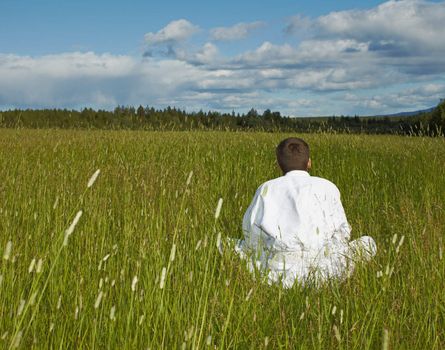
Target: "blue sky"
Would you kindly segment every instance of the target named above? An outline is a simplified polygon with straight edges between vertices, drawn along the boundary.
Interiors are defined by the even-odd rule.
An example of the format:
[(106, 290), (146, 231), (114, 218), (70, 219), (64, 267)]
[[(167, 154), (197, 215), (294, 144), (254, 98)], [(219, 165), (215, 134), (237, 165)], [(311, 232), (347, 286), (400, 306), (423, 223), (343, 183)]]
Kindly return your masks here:
[(370, 115), (426, 108), (436, 105), (445, 95), (445, 37), (441, 29), (445, 20), (445, 2), (409, 0), (391, 1), (279, 1), (269, 2), (228, 0), (223, 2), (197, 1), (49, 1), (2, 0), (0, 4), (0, 109), (57, 107), (76, 108), (88, 107), (111, 109), (118, 105), (148, 105), (158, 107), (172, 105), (189, 110), (206, 109), (244, 112), (251, 108), (278, 110), (285, 114), (298, 116), (351, 114)]

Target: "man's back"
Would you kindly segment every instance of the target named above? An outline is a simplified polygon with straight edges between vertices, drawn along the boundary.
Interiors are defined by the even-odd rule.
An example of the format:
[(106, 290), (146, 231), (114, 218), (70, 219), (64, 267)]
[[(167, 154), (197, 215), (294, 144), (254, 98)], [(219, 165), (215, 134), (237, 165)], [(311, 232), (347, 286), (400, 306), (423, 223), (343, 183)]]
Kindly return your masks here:
[(254, 246), (261, 240), (272, 248), (280, 250), (317, 250), (334, 238), (348, 241), (350, 234), (350, 229), (340, 199), (340, 194), (336, 186), (330, 181), (317, 177), (310, 176), (308, 172), (300, 170), (293, 170), (278, 178), (266, 182), (259, 187), (251, 204), (244, 215), (243, 224), (243, 229), (246, 239), (251, 239)]
[(291, 287), (297, 279), (302, 283), (311, 278), (318, 282), (334, 277), (340, 277), (351, 272), (354, 266), (354, 259), (358, 256), (369, 259), (376, 254), (376, 245), (372, 237), (364, 236), (349, 243), (351, 230), (341, 203), (339, 190), (333, 183), (325, 179), (310, 176), (308, 172), (312, 164), (308, 145), (304, 140), (297, 138), (288, 138), (280, 142), (276, 149), (277, 163), (285, 175), (266, 182), (259, 187), (243, 219), (244, 240), (238, 241), (235, 248), (242, 258), (249, 258), (248, 268), (252, 271), (256, 268), (268, 271), (268, 283), (281, 281), (285, 287)]

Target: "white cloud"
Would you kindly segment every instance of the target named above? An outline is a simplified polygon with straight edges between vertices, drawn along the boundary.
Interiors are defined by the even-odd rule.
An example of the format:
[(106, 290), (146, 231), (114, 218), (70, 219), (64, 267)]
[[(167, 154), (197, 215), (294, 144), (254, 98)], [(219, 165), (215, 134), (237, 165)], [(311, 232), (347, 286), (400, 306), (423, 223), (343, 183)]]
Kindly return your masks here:
[(299, 15), (292, 16), (288, 21), (288, 23), (284, 30), (286, 33), (291, 34), (299, 34), (304, 33), (311, 29), (313, 25), (313, 21), (308, 17), (303, 16), (298, 14)]
[(260, 70), (260, 76), (265, 77), (263, 71), (279, 69), (285, 78), (272, 77), (277, 88), (307, 89), (314, 91), (330, 91), (378, 88), (391, 85), (421, 82), (427, 80), (445, 78), (445, 37), (442, 30), (442, 23), (445, 16), (445, 2), (439, 3), (406, 0), (402, 1), (390, 1), (369, 10), (355, 10), (335, 12), (312, 20), (298, 15), (291, 18), (285, 31), (292, 34), (310, 30), (310, 34), (296, 45), (284, 44), (279, 45), (269, 42), (265, 42), (255, 50), (246, 51), (231, 60), (230, 64), (237, 69)]
[(37, 57), (10, 55), (0, 55), (0, 69), (2, 69), (2, 74), (6, 74), (14, 73), (14, 77), (22, 77), (25, 79), (35, 71), (42, 75), (49, 77), (66, 78), (88, 76), (92, 76), (99, 77), (104, 75), (108, 77), (110, 76), (117, 77), (128, 74), (133, 68), (133, 60), (129, 56), (106, 54), (98, 55), (92, 52), (82, 53), (78, 52), (65, 53), (54, 55), (48, 55)]
[(339, 40), (309, 40), (301, 42), (299, 46), (295, 47), (288, 44), (276, 45), (269, 42), (265, 42), (256, 49), (252, 51), (248, 51), (240, 55), (233, 60), (233, 64), (243, 64), (248, 66), (263, 67), (281, 67), (307, 68), (311, 66), (318, 67), (321, 65), (325, 66), (330, 63), (336, 65), (347, 60), (354, 59), (362, 53), (368, 52), (368, 47), (366, 43), (362, 43), (349, 39), (341, 39)]
[(91, 52), (87, 53), (74, 53), (34, 57), (11, 55), (0, 55), (0, 106), (67, 107), (76, 108), (86, 106), (93, 106), (97, 108), (112, 108), (118, 104), (156, 103), (161, 98), (167, 98), (188, 87), (196, 85), (196, 81), (202, 80), (206, 72), (184, 62), (173, 60), (136, 59), (129, 56), (117, 56), (109, 54), (98, 55)]
[(118, 82), (127, 79), (135, 70), (136, 63), (131, 57), (107, 54), (97, 55), (91, 52), (85, 53), (74, 52), (62, 54), (37, 57), (10, 55), (0, 55), (0, 105), (4, 104), (20, 106), (71, 106), (77, 103), (87, 105), (102, 106), (116, 104), (120, 89)]
[(238, 40), (246, 38), (251, 32), (265, 25), (260, 21), (256, 21), (249, 23), (239, 23), (231, 27), (218, 27), (211, 30), (211, 36), (213, 40), (222, 41), (227, 41)]
[(211, 43), (205, 43), (202, 48), (195, 52), (189, 52), (188, 50), (181, 48), (177, 48), (173, 50), (174, 56), (176, 59), (197, 65), (201, 65), (208, 64), (206, 65), (216, 64), (220, 60), (218, 47)]
[(256, 49), (252, 51), (248, 51), (240, 55), (234, 59), (233, 63), (238, 64), (257, 67), (261, 66), (265, 67), (274, 66), (282, 64), (290, 64), (295, 63), (298, 52), (296, 49), (288, 44), (280, 45), (275, 45), (270, 42), (265, 42)]
[(445, 96), (445, 84), (427, 83), (413, 87), (401, 89), (401, 91), (388, 93), (380, 93), (370, 96), (366, 96), (364, 97), (356, 94), (348, 93), (344, 95), (344, 99), (355, 106), (364, 108), (368, 110), (375, 111), (384, 110), (389, 111), (389, 113), (401, 111), (409, 111), (422, 109), (432, 107), (439, 102), (439, 100)]
[(369, 42), (372, 49), (386, 52), (393, 55), (403, 53), (417, 53), (423, 50), (445, 51), (445, 37), (443, 33), (443, 22), (445, 18), (445, 2), (436, 3), (416, 0), (403, 0), (401, 1), (389, 1), (369, 10), (355, 10), (336, 12), (318, 18), (315, 24), (321, 35), (355, 39), (362, 42)]
[(442, 34), (441, 30), (445, 13), (445, 2), (437, 2), (418, 0), (390, 0), (370, 9), (358, 10), (354, 9), (334, 12), (312, 19), (298, 14), (289, 18), (285, 31), (290, 34), (298, 34), (302, 31), (310, 31), (312, 37), (331, 38), (348, 38), (363, 42), (368, 42), (373, 45), (381, 45), (381, 49), (388, 49), (393, 45), (417, 45), (411, 49), (422, 49), (426, 47), (432, 49), (439, 48), (443, 50), (445, 42), (445, 38)]
[(187, 39), (198, 31), (199, 27), (195, 25), (184, 19), (180, 19), (171, 22), (166, 26), (160, 30), (156, 33), (150, 32), (145, 35), (145, 40), (148, 45), (168, 44), (172, 44), (183, 41)]

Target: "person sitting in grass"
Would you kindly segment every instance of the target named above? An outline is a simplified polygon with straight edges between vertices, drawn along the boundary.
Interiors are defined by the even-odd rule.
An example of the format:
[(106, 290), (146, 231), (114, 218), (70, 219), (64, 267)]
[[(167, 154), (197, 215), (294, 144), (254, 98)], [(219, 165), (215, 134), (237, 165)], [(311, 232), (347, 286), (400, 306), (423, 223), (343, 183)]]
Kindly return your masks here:
[(312, 281), (317, 284), (335, 278), (348, 277), (353, 270), (355, 262), (359, 259), (370, 260), (376, 253), (376, 244), (371, 237), (365, 236), (350, 242), (351, 227), (348, 223), (341, 201), (338, 187), (328, 180), (310, 175), (311, 161), (308, 143), (299, 138), (288, 138), (279, 143), (276, 149), (277, 162), (284, 175), (268, 181), (259, 186), (251, 203), (244, 216), (242, 225), (244, 238), (236, 243), (235, 249), (241, 257), (249, 260), (248, 267), (253, 272), (255, 268), (267, 273), (268, 283), (281, 282), (285, 288), (289, 288), (297, 281), (302, 284)]

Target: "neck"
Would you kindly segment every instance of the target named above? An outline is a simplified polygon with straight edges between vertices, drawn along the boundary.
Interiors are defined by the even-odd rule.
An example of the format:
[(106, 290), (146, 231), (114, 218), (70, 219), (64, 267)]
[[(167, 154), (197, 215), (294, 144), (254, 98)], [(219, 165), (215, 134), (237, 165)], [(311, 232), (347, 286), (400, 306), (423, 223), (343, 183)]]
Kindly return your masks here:
[(287, 174), (288, 172), (295, 171), (303, 171), (307, 172), (310, 170), (308, 169), (291, 169), (287, 171), (283, 171), (283, 175)]

